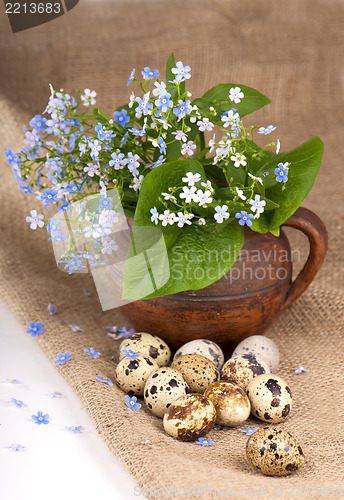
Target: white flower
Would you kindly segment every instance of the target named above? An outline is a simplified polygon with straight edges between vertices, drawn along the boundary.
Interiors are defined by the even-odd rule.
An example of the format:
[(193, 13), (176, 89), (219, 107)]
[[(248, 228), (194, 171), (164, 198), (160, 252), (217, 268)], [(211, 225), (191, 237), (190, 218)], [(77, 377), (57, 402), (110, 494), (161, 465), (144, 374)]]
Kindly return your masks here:
[(107, 198), (107, 194), (106, 187), (105, 183), (101, 180), (99, 183), (101, 188), (100, 191), (100, 195), (103, 197)]
[(135, 100), (135, 95), (133, 91), (130, 96), (129, 105), (128, 103), (129, 108), (132, 108), (133, 104), (134, 106)]
[(128, 169), (132, 175), (136, 177), (139, 173), (139, 172), (136, 166), (134, 165), (128, 165)]
[(108, 228), (112, 227), (113, 224), (118, 222), (118, 218), (116, 215), (114, 210), (110, 210), (106, 209), (107, 210), (102, 210), (99, 216), (99, 224), (104, 228)]
[(236, 110), (231, 109), (222, 116), (221, 117), (221, 121), (224, 121), (223, 125), (226, 129), (230, 124), (237, 124), (237, 122), (240, 118), (239, 114), (236, 111)]
[(183, 155), (187, 154), (188, 156), (192, 156), (196, 148), (196, 144), (192, 141), (188, 141), (187, 143), (182, 145), (181, 153)]
[(185, 225), (183, 224), (191, 225), (191, 223), (190, 219), (191, 219), (195, 216), (192, 214), (187, 214), (189, 213), (183, 214), (182, 212), (178, 212), (176, 220), (178, 221), (178, 227), (182, 227)]
[(236, 154), (230, 157), (232, 158), (230, 158), (234, 163), (234, 167), (240, 167), (240, 165), (246, 166), (247, 165), (246, 158), (243, 154), (239, 153), (234, 153)]
[(230, 148), (231, 142), (226, 142), (222, 140), (221, 140), (218, 145), (219, 146), (216, 150), (216, 156), (220, 158), (224, 158), (227, 154)]
[(173, 225), (176, 220), (176, 216), (174, 213), (170, 213), (170, 211), (169, 210), (165, 210), (164, 213), (159, 215), (159, 220), (161, 220), (163, 226), (167, 226), (167, 224)]
[(102, 247), (101, 251), (104, 255), (105, 253), (109, 255), (110, 255), (119, 248), (115, 241), (107, 237), (103, 237), (102, 240)]
[(132, 186), (135, 191), (138, 191), (136, 190), (140, 189), (142, 182), (144, 178), (143, 174), (142, 176), (141, 174), (138, 179), (136, 176), (135, 176), (133, 180), (134, 182), (133, 186)]
[(98, 166), (91, 163), (88, 163), (86, 167), (85, 166), (83, 170), (89, 175), (87, 176), (93, 177), (96, 173), (96, 175), (100, 175), (100, 173), (98, 169)]
[(180, 193), (179, 196), (181, 199), (185, 199), (186, 204), (187, 203), (191, 203), (192, 201), (197, 202), (199, 201), (199, 199), (197, 195), (195, 194), (197, 188), (194, 186), (188, 187), (184, 186), (183, 189), (183, 193)]
[(165, 200), (174, 200), (172, 201), (177, 202), (176, 198), (174, 197), (176, 196), (170, 195), (172, 194), (162, 192), (161, 194), (163, 195)]
[(201, 175), (198, 173), (193, 174), (192, 172), (187, 172), (186, 175), (186, 177), (183, 177), (182, 180), (183, 182), (187, 182), (189, 186), (195, 186), (193, 185), (201, 180)]
[(162, 124), (164, 130), (169, 130), (167, 129), (172, 127), (172, 125), (171, 125), (164, 120), (157, 119), (158, 122)]
[(199, 225), (202, 226), (206, 224), (206, 222), (204, 218), (200, 218), (198, 222)]
[(212, 139), (210, 139), (208, 145), (210, 149), (209, 148), (209, 152), (210, 154), (213, 150), (215, 145), (215, 134), (214, 132)]
[(211, 191), (213, 191), (213, 188), (210, 180), (206, 180), (208, 181), (206, 183), (202, 182), (201, 183), (202, 186), (209, 189)]
[(210, 131), (213, 129), (214, 125), (212, 122), (210, 122), (209, 118), (203, 118), (203, 120), (197, 122), (197, 126), (198, 126), (200, 131), (206, 131), (204, 130)]
[(150, 213), (152, 214), (151, 217), (151, 221), (154, 222), (156, 223), (154, 224), (158, 224), (158, 220), (159, 216), (158, 212), (155, 206), (154, 207), (150, 209)]
[(175, 139), (180, 141), (180, 140), (184, 142), (188, 141), (187, 140), (187, 136), (184, 132), (180, 131), (175, 131), (177, 132), (172, 132), (172, 135), (175, 135)]
[(99, 224), (93, 224), (95, 225), (85, 227), (83, 233), (86, 238), (92, 237), (96, 239), (102, 236), (103, 234), (103, 230), (100, 226)]
[(263, 185), (263, 182), (261, 178), (259, 177), (254, 176), (249, 172), (248, 171), (248, 176), (254, 180), (258, 182), (262, 185)]
[(236, 191), (240, 199), (245, 200), (248, 198), (243, 194), (243, 190), (242, 190), (237, 187), (236, 186)]
[(281, 140), (277, 139), (276, 152), (276, 154), (279, 154), (280, 148), (280, 141)]
[(236, 104), (240, 102), (243, 97), (244, 99), (244, 94), (241, 90), (240, 87), (234, 87), (230, 89), (229, 94), (229, 99), (235, 103), (237, 103)]
[(228, 207), (227, 205), (223, 205), (222, 208), (219, 204), (215, 209), (216, 213), (214, 215), (215, 220), (219, 223), (223, 223), (223, 220), (229, 218)]
[(208, 191), (203, 192), (203, 191), (199, 189), (196, 193), (199, 199), (199, 206), (206, 206), (207, 203), (212, 203), (211, 192), (207, 190)]
[(30, 211), (31, 217), (28, 216), (26, 219), (27, 222), (30, 222), (30, 228), (36, 230), (38, 225), (40, 228), (44, 226), (43, 217), (44, 217), (43, 214), (38, 214), (36, 210), (32, 210)]
[(95, 100), (96, 95), (97, 95), (95, 91), (92, 91), (88, 88), (84, 90), (84, 95), (81, 95), (81, 99), (83, 102), (84, 106), (89, 106), (89, 104), (94, 105), (96, 102), (96, 98)]
[(154, 84), (156, 87), (152, 92), (154, 96), (160, 97), (160, 96), (166, 92), (166, 85), (162, 80), (159, 84), (159, 82), (155, 82)]
[(260, 214), (264, 212), (264, 208), (266, 204), (266, 201), (260, 199), (260, 195), (258, 194), (256, 194), (254, 199), (249, 202), (252, 206), (251, 208), (252, 212), (256, 212), (257, 210), (257, 217), (255, 218), (258, 218)]

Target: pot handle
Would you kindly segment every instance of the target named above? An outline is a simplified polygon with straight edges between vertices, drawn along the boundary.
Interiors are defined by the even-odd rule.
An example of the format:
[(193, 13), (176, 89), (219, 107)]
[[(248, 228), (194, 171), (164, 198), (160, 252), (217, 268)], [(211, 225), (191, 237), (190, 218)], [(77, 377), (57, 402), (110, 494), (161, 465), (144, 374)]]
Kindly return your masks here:
[(281, 308), (280, 313), (282, 313), (297, 299), (298, 299), (310, 284), (319, 270), (324, 260), (326, 254), (328, 242), (328, 237), (326, 228), (323, 222), (311, 211), (301, 206), (282, 226), (288, 226), (302, 231), (308, 238), (310, 246), (308, 258), (303, 268), (295, 280), (291, 285), (285, 301)]

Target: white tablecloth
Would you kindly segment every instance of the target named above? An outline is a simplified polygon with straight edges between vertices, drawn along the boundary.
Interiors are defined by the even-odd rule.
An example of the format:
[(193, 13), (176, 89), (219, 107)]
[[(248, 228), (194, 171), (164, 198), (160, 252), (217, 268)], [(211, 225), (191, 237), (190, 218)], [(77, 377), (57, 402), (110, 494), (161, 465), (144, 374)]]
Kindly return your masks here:
[[(0, 301), (0, 472), (0, 500), (41, 500), (74, 499), (129, 500), (133, 498), (142, 498), (134, 481), (127, 472), (117, 461), (100, 438), (79, 400), (52, 364), (44, 355), (32, 337), (26, 333), (6, 307)], [(36, 425), (30, 416), (40, 411), (50, 416), (50, 422), (46, 425)], [(64, 427), (83, 426), (82, 434), (67, 431)], [(14, 444), (25, 446), (25, 451), (12, 451), (8, 447)], [(10, 399), (22, 400), (27, 406), (18, 408)], [(62, 397), (52, 398), (50, 393), (56, 391), (62, 393)]]

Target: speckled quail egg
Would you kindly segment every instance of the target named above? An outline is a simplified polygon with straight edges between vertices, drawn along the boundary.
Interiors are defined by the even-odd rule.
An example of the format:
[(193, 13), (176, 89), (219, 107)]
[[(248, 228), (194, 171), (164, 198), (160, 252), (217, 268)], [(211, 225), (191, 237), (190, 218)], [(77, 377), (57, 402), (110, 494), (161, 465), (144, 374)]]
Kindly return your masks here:
[(144, 399), (147, 406), (154, 415), (161, 418), (173, 402), (183, 395), (190, 391), (180, 372), (170, 367), (162, 367), (151, 375), (147, 380), (144, 390)]
[(216, 411), (214, 406), (210, 399), (200, 394), (188, 394), (177, 399), (169, 408), (165, 414), (163, 420), (163, 425), (166, 432), (173, 437), (186, 441), (191, 441), (206, 434), (214, 426), (216, 415)]
[(261, 359), (251, 354), (244, 354), (244, 355), (233, 357), (228, 360), (223, 366), (221, 374), (221, 379), (231, 381), (238, 385), (245, 391), (249, 382), (255, 377), (261, 374), (270, 373), (270, 370), (267, 364)]
[(179, 371), (190, 388), (191, 392), (200, 393), (204, 392), (210, 384), (219, 380), (220, 378), (220, 373), (212, 362), (207, 358), (198, 354), (185, 354), (173, 361), (171, 367)]
[(300, 468), (305, 463), (305, 458), (301, 447), (290, 433), (282, 429), (271, 427), (265, 427), (257, 430), (248, 438), (246, 445), (246, 455), (249, 462), (255, 469), (266, 475), (273, 476), (282, 476), (290, 474)]
[(253, 354), (257, 356), (268, 364), (271, 373), (275, 373), (277, 370), (279, 365), (280, 359), (279, 349), (278, 348), (274, 341), (263, 335), (253, 335), (243, 340), (235, 349), (232, 354), (232, 357), (245, 354)]
[(266, 374), (262, 374), (251, 380), (246, 391), (251, 403), (251, 413), (261, 420), (271, 423), (276, 423), (284, 421), (290, 413), (292, 406), (292, 393), (286, 382), (280, 377), (276, 375)]
[(123, 340), (120, 345), (119, 350), (120, 350), (119, 359), (122, 359), (125, 355), (122, 350), (131, 350), (135, 353), (145, 354), (150, 357), (160, 366), (166, 366), (169, 364), (171, 357), (171, 352), (169, 347), (165, 341), (154, 335), (147, 333), (135, 333), (128, 338)]
[(159, 367), (155, 361), (147, 356), (139, 355), (135, 358), (129, 357), (124, 357), (118, 364), (116, 368), (116, 382), (123, 391), (128, 392), (130, 391), (137, 396), (143, 396), (145, 383), (150, 375), (158, 370)]
[(235, 384), (227, 381), (219, 381), (210, 385), (204, 394), (207, 397), (211, 400), (215, 407), (216, 411), (216, 423), (220, 425), (232, 427), (239, 425), (245, 421), (249, 416), (251, 411), (251, 407), (249, 399), (246, 394), (245, 391)]
[(207, 339), (198, 339), (188, 342), (178, 349), (173, 358), (175, 360), (183, 355), (188, 354), (198, 354), (203, 356), (207, 358), (214, 363), (217, 369), (221, 370), (224, 362), (224, 356), (221, 348), (215, 343)]

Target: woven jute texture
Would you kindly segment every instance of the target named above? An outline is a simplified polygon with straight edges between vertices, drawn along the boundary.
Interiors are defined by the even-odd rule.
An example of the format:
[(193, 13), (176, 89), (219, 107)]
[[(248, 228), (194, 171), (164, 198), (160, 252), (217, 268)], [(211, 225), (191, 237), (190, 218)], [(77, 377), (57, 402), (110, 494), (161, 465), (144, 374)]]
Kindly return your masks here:
[[(6, 146), (18, 150), (23, 146), (22, 124), (44, 109), (49, 95), (48, 82), (69, 92), (87, 87), (98, 91), (98, 105), (108, 112), (128, 100), (130, 89), (125, 85), (131, 69), (141, 70), (145, 65), (162, 70), (170, 52), (192, 68), (191, 90), (196, 97), (217, 83), (230, 82), (253, 86), (272, 99), (272, 104), (247, 119), (262, 125), (275, 124), (284, 151), (318, 134), (326, 144), (323, 164), (313, 189), (303, 204), (323, 218), (329, 233), (329, 250), (323, 267), (308, 290), (266, 334), (279, 345), (282, 361), (278, 373), (287, 380), (293, 391), (294, 406), (289, 418), (279, 426), (295, 435), (304, 449), (307, 464), (294, 475), (282, 478), (263, 476), (253, 470), (245, 459), (246, 436), (238, 429), (214, 430), (208, 435), (215, 443), (209, 448), (177, 441), (164, 433), (161, 420), (152, 416), (144, 406), (136, 413), (125, 407), (123, 391), (95, 380), (98, 374), (114, 379), (114, 363), (109, 356), (117, 356), (118, 343), (107, 336), (105, 325), (130, 325), (117, 309), (101, 313), (94, 286), (89, 275), (71, 276), (58, 271), (46, 230), (31, 231), (24, 219), (31, 208), (42, 208), (35, 199), (22, 194), (11, 177), (10, 169), (1, 158), (1, 181), (0, 297), (10, 308), (25, 328), (30, 321), (42, 321), (46, 331), (36, 339), (47, 357), (53, 361), (59, 352), (71, 351), (72, 361), (57, 367), (79, 397), (105, 442), (149, 496), (196, 495), (202, 491), (204, 498), (221, 494), (228, 497), (303, 498), (332, 497), (344, 487), (344, 445), (342, 419), (344, 404), (344, 374), (343, 186), (343, 114), (344, 6), (342, 0), (261, 0), (257, 3), (250, 0), (152, 0), (82, 1), (66, 15), (48, 24), (13, 35), (3, 12), (0, 40), (1, 72), (0, 129), (1, 157)], [(291, 242), (306, 256), (308, 249), (306, 240), (290, 229)], [(82, 350), (90, 345), (102, 353), (96, 361), (88, 357)], [(46, 309), (49, 302), (56, 304), (59, 313), (52, 317)], [(302, 365), (310, 371), (297, 376), (291, 369)], [(73, 332), (67, 324), (78, 324), (85, 332)], [(250, 419), (246, 426), (264, 426), (262, 422)], [(83, 292), (84, 286), (93, 294), (87, 297)]]

